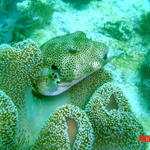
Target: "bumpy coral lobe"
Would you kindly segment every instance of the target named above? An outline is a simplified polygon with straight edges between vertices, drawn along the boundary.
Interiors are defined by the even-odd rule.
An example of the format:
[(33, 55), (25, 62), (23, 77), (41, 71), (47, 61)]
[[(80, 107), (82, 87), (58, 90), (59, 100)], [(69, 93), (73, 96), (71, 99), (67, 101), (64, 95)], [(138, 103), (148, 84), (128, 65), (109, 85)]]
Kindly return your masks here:
[(95, 147), (95, 150), (101, 149), (102, 150), (109, 150), (107, 149), (116, 150), (125, 150), (130, 149), (135, 150), (139, 149), (143, 150), (146, 149), (146, 145), (142, 143), (138, 142), (138, 137), (141, 135), (145, 135), (143, 128), (139, 121), (138, 121), (133, 113), (127, 100), (123, 94), (118, 86), (115, 85), (111, 83), (107, 83), (97, 89), (91, 98), (89, 103), (87, 104), (85, 109), (88, 115), (93, 126), (94, 132), (95, 136), (96, 135), (94, 147)]
[(41, 46), (41, 50), (43, 51), (44, 55), (44, 62), (45, 68), (50, 68), (53, 66), (57, 67), (60, 70), (62, 83), (63, 82), (68, 82), (79, 79), (86, 76), (91, 73), (101, 68), (103, 60), (104, 55), (107, 53), (107, 49), (105, 45), (101, 43), (97, 42), (93, 42), (93, 41), (87, 38), (83, 32), (78, 31), (74, 33), (52, 39), (47, 42)]
[(30, 40), (26, 40), (18, 43), (11, 46), (4, 44), (0, 46), (0, 65), (2, 69), (0, 72), (1, 77), (0, 80), (0, 89), (6, 92), (7, 95), (10, 96), (14, 103), (19, 109), (22, 108), (23, 101), (24, 95), (24, 89), (32, 84), (32, 81), (35, 77), (37, 73), (40, 69), (41, 64), (42, 60), (41, 57), (41, 53), (40, 51), (34, 42)]
[[(93, 143), (93, 131), (92, 126), (85, 112), (81, 110), (76, 106), (68, 104), (69, 105), (65, 105), (56, 110), (56, 112), (52, 114), (52, 115), (47, 122), (43, 129), (42, 129), (39, 137), (35, 143), (33, 149), (38, 150), (56, 150), (60, 149), (69, 150), (73, 149), (74, 150), (83, 150), (88, 149), (88, 150), (92, 149)], [(69, 128), (73, 129), (77, 133), (73, 133), (68, 130), (70, 130)], [(73, 141), (72, 142), (71, 136), (75, 136)], [(73, 135), (68, 135), (71, 134)]]
[(0, 149), (2, 150), (11, 149), (9, 150), (14, 150), (16, 145), (15, 146), (15, 141), (14, 137), (16, 133), (16, 129), (18, 118), (18, 114), (17, 110), (15, 106), (11, 100), (4, 92), (0, 91)]

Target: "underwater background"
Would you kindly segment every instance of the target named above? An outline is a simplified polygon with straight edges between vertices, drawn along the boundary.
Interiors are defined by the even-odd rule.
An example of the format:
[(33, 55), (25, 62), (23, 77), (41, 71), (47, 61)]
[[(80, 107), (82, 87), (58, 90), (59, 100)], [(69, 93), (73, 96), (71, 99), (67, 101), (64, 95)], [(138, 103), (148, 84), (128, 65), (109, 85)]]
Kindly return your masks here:
[[(71, 34), (77, 31), (81, 31), (85, 33), (87, 38), (93, 41), (104, 43), (108, 48), (108, 60), (104, 68), (108, 72), (112, 75), (113, 85), (111, 84), (105, 85), (115, 90), (116, 85), (120, 88), (128, 101), (132, 111), (145, 130), (145, 135), (150, 135), (150, 52), (150, 0), (0, 0), (0, 56), (0, 76), (0, 90), (6, 89), (1, 86), (5, 78), (3, 66), (3, 49), (9, 45), (13, 46), (18, 42), (29, 39), (34, 41), (39, 49), (42, 49), (42, 45), (48, 41), (56, 37)], [(33, 143), (36, 143), (33, 149), (46, 149), (43, 145), (39, 145), (45, 140), (39, 138), (39, 141), (35, 141), (40, 133), (47, 140), (47, 133), (44, 131), (40, 132), (50, 115), (56, 111), (60, 107), (65, 105), (67, 112), (76, 110), (80, 112), (76, 107), (77, 103), (71, 101), (70, 91), (66, 91), (59, 95), (55, 96), (42, 96), (37, 95), (33, 92), (31, 87), (25, 88), (25, 103), (26, 115), (20, 115), (22, 122), (16, 127), (24, 126), (19, 129), (19, 133), (16, 137), (18, 143), (24, 143), (19, 145), (17, 149), (24, 150), (25, 149), (32, 149)], [(85, 144), (85, 147), (79, 148), (75, 145), (73, 149), (101, 150), (98, 146), (94, 148), (91, 145), (92, 138), (91, 124), (88, 123), (85, 113), (91, 113), (87, 110), (92, 109), (88, 104), (84, 112), (81, 111), (87, 125), (87, 137), (91, 146)], [(1, 149), (16, 149), (15, 147), (7, 147), (11, 143), (8, 135), (3, 132), (5, 122), (5, 117), (2, 119), (3, 106), (1, 101), (0, 106), (1, 110), (0, 115), (1, 117), (0, 122), (4, 122), (0, 126), (0, 145), (3, 145), (3, 138), (6, 142), (6, 147)], [(119, 146), (116, 150), (137, 150), (150, 150), (150, 145), (146, 146), (125, 147), (131, 143), (129, 142), (123, 141), (125, 146), (121, 148)], [(72, 135), (74, 140), (75, 133), (77, 129), (74, 126), (74, 122), (68, 121), (73, 131)], [(106, 142), (102, 143), (102, 150), (112, 150), (116, 148), (105, 147), (105, 143), (107, 146), (107, 141), (103, 140)], [(80, 137), (76, 143), (77, 146), (83, 140), (84, 143), (88, 142), (81, 138)], [(55, 124), (50, 124), (56, 132), (59, 129), (54, 129)], [(141, 127), (137, 128), (134, 133), (140, 131)], [(73, 100), (82, 96), (75, 93), (77, 96)], [(87, 87), (93, 84), (82, 84)], [(26, 128), (27, 131), (22, 131), (22, 128)], [(53, 142), (57, 141), (57, 138), (51, 141)], [(67, 146), (61, 149), (69, 149)], [(40, 62), (41, 60), (37, 58), (37, 62)], [(114, 145), (118, 143), (111, 141)], [(99, 80), (96, 75), (95, 80)], [(72, 91), (81, 86), (77, 86)], [(56, 40), (59, 44), (60, 39)], [(68, 104), (73, 104), (73, 106), (69, 106)], [(20, 81), (17, 79), (16, 84)], [(134, 122), (137, 120), (130, 119)], [(92, 61), (90, 58), (88, 63)], [(80, 89), (76, 91), (80, 93)], [(4, 94), (0, 92), (0, 96)], [(21, 111), (25, 111), (21, 109), (17, 106)], [(85, 109), (81, 105), (81, 109)], [(74, 117), (78, 118), (78, 114)], [(128, 129), (129, 133), (133, 133)], [(62, 143), (66, 143), (65, 139)], [(121, 101), (117, 100), (123, 105)], [(104, 116), (99, 112), (102, 117)], [(105, 120), (105, 114), (103, 119)], [(59, 56), (59, 51), (57, 52)], [(136, 142), (138, 143), (138, 138)], [(57, 150), (58, 148), (53, 149)]]

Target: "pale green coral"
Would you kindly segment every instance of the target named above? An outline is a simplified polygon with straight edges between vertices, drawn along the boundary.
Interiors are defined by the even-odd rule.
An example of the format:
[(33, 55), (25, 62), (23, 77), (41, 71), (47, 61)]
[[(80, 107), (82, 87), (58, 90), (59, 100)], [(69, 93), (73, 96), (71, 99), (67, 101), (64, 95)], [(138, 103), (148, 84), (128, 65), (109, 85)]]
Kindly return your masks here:
[[(25, 138), (23, 142), (18, 143), (18, 139), (17, 135), (22, 136), (24, 135), (20, 133), (20, 129), (21, 130), (19, 126), (24, 118), (25, 110), (25, 103), (24, 99), (25, 94), (25, 90), (28, 86), (32, 86), (33, 83), (36, 76), (41, 68), (42, 59), (40, 50), (39, 49), (33, 41), (29, 40), (25, 40), (25, 41), (20, 42), (11, 46), (6, 44), (4, 44), (0, 45), (0, 63), (2, 70), (1, 68), (0, 77), (0, 90), (4, 91), (6, 94), (3, 93), (0, 100), (1, 104), (1, 118), (0, 116), (1, 122), (0, 120), (1, 126), (2, 124), (1, 129), (0, 134), (1, 132), (0, 138), (2, 138), (1, 145), (7, 145), (8, 150), (9, 149), (17, 149), (16, 146), (21, 144), (23, 148), (23, 143), (25, 143)], [(7, 141), (4, 141), (5, 136), (8, 138)], [(10, 138), (13, 142), (13, 146), (10, 142)], [(25, 127), (24, 125), (22, 128)]]
[(92, 149), (93, 141), (94, 137), (93, 136), (93, 131), (92, 126), (86, 114), (83, 110), (80, 110), (77, 106), (71, 105), (65, 105), (56, 110), (49, 119), (44, 127), (41, 131), (40, 135), (35, 144), (33, 149), (38, 150), (61, 150), (59, 149), (69, 150), (73, 149), (74, 150), (83, 150), (87, 149), (88, 150)]
[(18, 114), (17, 109), (11, 100), (4, 92), (0, 91), (0, 149), (3, 150), (9, 149), (10, 150), (14, 150), (16, 145), (15, 142), (14, 135), (15, 137), (17, 124), (18, 118)]
[(96, 89), (100, 86), (104, 84), (104, 83), (112, 80), (111, 74), (105, 70), (103, 69), (101, 69), (99, 70), (86, 78), (82, 80), (82, 81), (70, 88), (70, 91), (69, 89), (71, 100), (71, 104), (73, 104), (82, 108), (84, 108), (84, 107), (88, 102), (90, 98)]
[(24, 92), (25, 88), (32, 85), (32, 83), (36, 75), (39, 71), (41, 67), (42, 60), (41, 53), (39, 49), (33, 41), (29, 40), (25, 40), (25, 41), (20, 42), (11, 46), (4, 44), (0, 45), (0, 59), (2, 70), (0, 73), (1, 76), (0, 81), (0, 89), (6, 92), (7, 95), (10, 96), (14, 103), (17, 108), (21, 108), (23, 104)]
[(145, 135), (144, 129), (132, 111), (128, 102), (128, 101), (118, 86), (112, 83), (106, 83), (95, 91), (95, 92), (91, 98), (85, 109), (92, 123), (94, 131), (95, 137), (95, 142), (94, 146), (95, 150), (101, 149), (102, 150), (125, 150), (130, 149), (135, 150), (139, 149), (143, 150), (146, 149), (146, 145), (142, 143), (138, 142), (138, 137), (141, 135)]

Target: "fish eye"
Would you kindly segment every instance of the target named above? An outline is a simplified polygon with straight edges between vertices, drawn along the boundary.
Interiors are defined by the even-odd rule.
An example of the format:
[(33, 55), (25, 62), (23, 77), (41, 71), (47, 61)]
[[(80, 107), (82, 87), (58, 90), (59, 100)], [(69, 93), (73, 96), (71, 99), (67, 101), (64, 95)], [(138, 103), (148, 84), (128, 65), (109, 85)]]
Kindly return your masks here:
[(56, 82), (56, 83), (60, 83), (60, 79), (59, 78)]
[(76, 53), (78, 51), (77, 48), (71, 47), (70, 49), (69, 47), (69, 52), (72, 53)]
[(60, 81), (56, 81), (56, 83), (60, 83)]

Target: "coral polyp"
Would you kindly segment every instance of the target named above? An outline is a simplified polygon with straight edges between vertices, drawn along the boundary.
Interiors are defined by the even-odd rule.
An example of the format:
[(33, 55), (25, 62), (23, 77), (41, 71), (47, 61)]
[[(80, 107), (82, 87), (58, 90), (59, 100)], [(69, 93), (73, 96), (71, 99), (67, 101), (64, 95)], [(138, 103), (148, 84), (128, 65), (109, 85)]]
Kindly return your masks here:
[(86, 114), (83, 110), (81, 110), (76, 106), (68, 104), (57, 109), (55, 113), (53, 113), (42, 130), (39, 137), (35, 143), (35, 146), (32, 148), (35, 150), (56, 150), (60, 149), (71, 150), (71, 149), (76, 150), (83, 150), (87, 149), (88, 150), (92, 149), (94, 137), (93, 132), (92, 126)]

